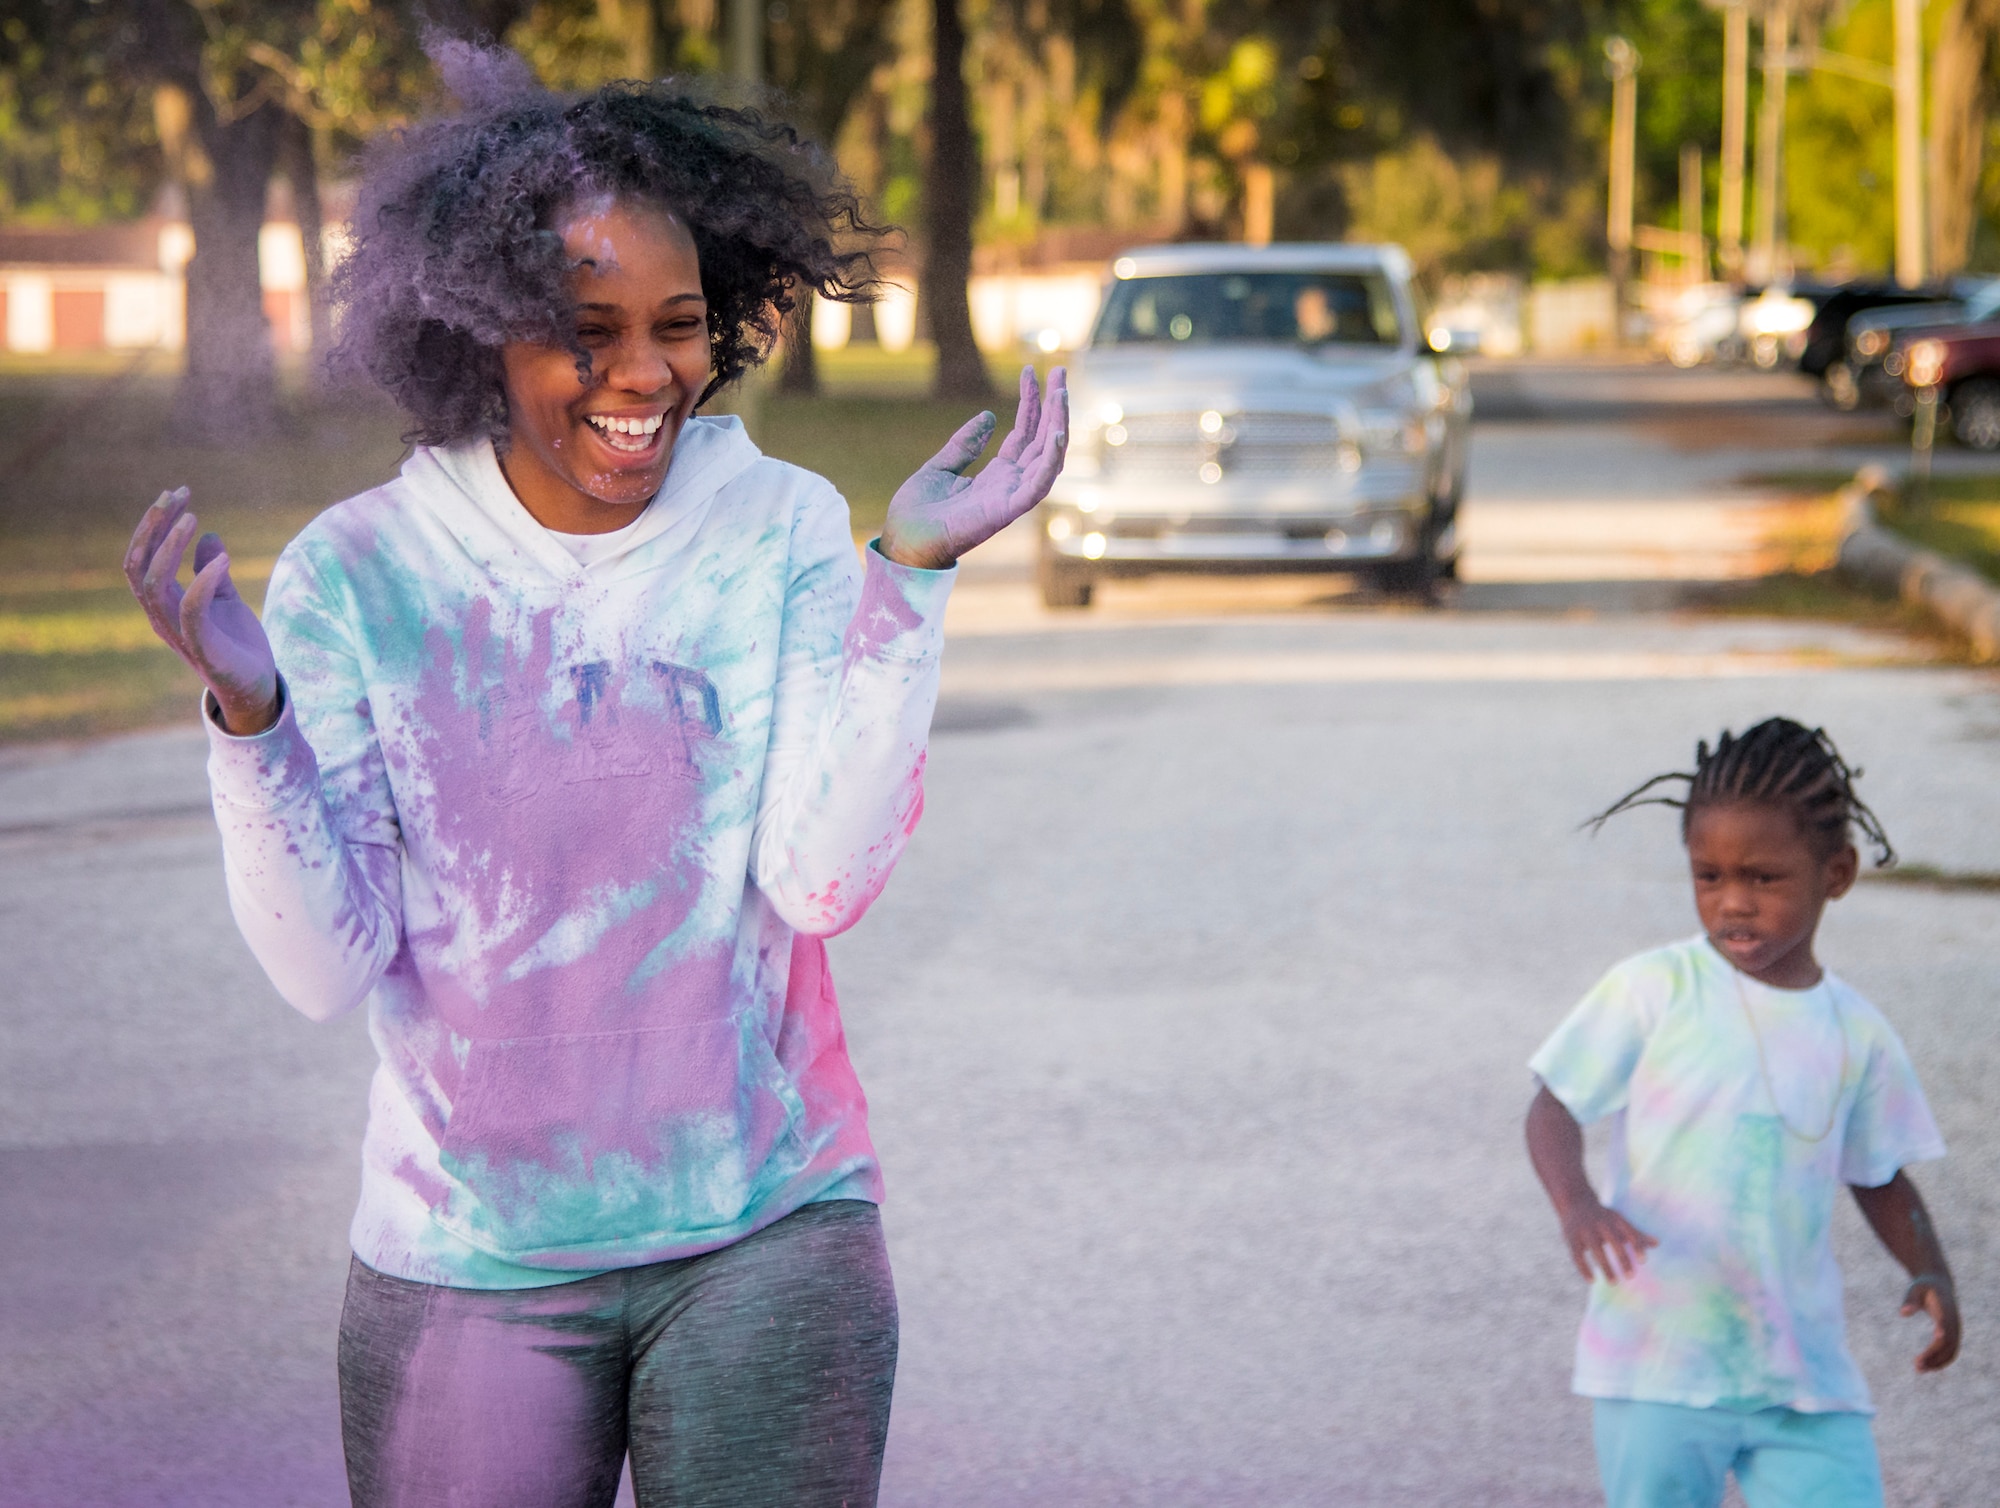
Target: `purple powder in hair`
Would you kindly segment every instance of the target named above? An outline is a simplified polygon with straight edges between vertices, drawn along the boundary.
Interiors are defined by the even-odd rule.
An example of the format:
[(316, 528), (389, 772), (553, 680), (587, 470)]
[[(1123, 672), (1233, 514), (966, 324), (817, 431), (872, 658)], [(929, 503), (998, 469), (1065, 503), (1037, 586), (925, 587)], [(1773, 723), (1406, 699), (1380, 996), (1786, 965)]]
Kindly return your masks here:
[(342, 335), (330, 359), (336, 368), (367, 374), (409, 414), (415, 443), (446, 444), (483, 434), (504, 444), (508, 420), (499, 351), (513, 341), (567, 348), (587, 376), (591, 358), (576, 338), (570, 262), (559, 235), (563, 214), (583, 194), (606, 194), (663, 208), (688, 229), (695, 242), (708, 305), (711, 377), (704, 400), (766, 358), (801, 288), (835, 301), (867, 301), (877, 287), (870, 251), (882, 234), (827, 156), (785, 123), (753, 109), (727, 106), (688, 81), (619, 82), (579, 95), (546, 90), (515, 53), (455, 40), (434, 40), (431, 54), (460, 107), (378, 140), (364, 158), (352, 243), (330, 281)]

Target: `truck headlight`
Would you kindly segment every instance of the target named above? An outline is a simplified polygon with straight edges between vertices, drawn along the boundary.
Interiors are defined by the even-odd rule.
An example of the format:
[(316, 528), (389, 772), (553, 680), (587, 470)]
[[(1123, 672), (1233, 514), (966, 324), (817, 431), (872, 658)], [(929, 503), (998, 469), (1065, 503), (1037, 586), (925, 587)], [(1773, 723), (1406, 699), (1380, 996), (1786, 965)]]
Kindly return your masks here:
[(1911, 387), (1924, 388), (1934, 386), (1943, 378), (1947, 349), (1943, 342), (1931, 338), (1913, 343), (1907, 350), (1906, 381)]
[(1426, 425), (1422, 418), (1395, 413), (1375, 412), (1361, 415), (1361, 441), (1366, 450), (1382, 454), (1420, 454), (1425, 450), (1428, 440)]

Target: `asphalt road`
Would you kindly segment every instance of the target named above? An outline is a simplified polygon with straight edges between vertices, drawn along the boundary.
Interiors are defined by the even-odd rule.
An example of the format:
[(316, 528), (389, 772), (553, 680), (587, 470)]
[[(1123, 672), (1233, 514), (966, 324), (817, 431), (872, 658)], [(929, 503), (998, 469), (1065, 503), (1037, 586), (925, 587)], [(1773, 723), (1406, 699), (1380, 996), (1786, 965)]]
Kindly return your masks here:
[[(1004, 558), (969, 574), (930, 766), (928, 814), (890, 891), (833, 957), (889, 1183), (888, 1223), (905, 1328), (884, 1501), (899, 1508), (1347, 1504), (1585, 1505), (1595, 1501), (1585, 1408), (1565, 1392), (1579, 1293), (1519, 1146), (1528, 1052), (1609, 963), (1694, 928), (1670, 817), (1640, 812), (1589, 839), (1576, 823), (1641, 777), (1685, 761), (1696, 737), (1776, 711), (1826, 723), (1867, 773), (1863, 788), (1909, 859), (1959, 873), (2000, 871), (2000, 678), (1926, 663), (1912, 646), (1835, 627), (1692, 618), (1628, 590), (1578, 588), (1543, 611), (1495, 589), (1429, 614), (1256, 584), (1117, 595), (1084, 620), (1040, 614)], [(359, 1020), (313, 1027), (279, 1004), (230, 927), (193, 729), (0, 757), (0, 1506), (341, 1504), (332, 1356), (370, 1048)], [(1901, 1285), (1850, 1209), (1838, 1225), (1855, 1343), (1877, 1391), (1892, 1504), (1991, 1506), (2000, 1465), (2000, 1191), (2000, 893), (1869, 883), (1830, 913), (1823, 956), (1886, 1009), (1912, 1047), (1953, 1152), (1919, 1174), (1958, 1270), (1970, 1331), (1965, 1359), (1940, 1379), (1909, 1375), (1921, 1330), (1894, 1317)], [(1659, 441), (1660, 404), (1562, 406), (1560, 372), (1529, 375), (1538, 418), (1494, 421), (1474, 460), (1503, 451), (1508, 423), (1536, 425), (1548, 455)], [(1693, 502), (1729, 491), (1741, 460), (1661, 440), (1674, 489)], [(1806, 409), (1758, 443), (1824, 453)]]

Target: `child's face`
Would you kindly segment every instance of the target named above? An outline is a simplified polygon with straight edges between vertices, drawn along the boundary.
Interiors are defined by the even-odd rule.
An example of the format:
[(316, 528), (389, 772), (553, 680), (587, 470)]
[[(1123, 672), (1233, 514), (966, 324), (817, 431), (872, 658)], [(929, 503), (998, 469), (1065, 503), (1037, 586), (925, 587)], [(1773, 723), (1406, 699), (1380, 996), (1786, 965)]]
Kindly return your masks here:
[(1805, 988), (1817, 982), (1820, 971), (1813, 955), (1814, 934), (1826, 903), (1849, 890), (1858, 872), (1858, 855), (1850, 844), (1822, 858), (1789, 810), (1771, 804), (1741, 802), (1695, 808), (1689, 815), (1686, 840), (1698, 912), (1710, 942), (1744, 973), (1779, 988)]
[(668, 470), (675, 441), (708, 380), (710, 349), (705, 301), (695, 245), (685, 227), (659, 207), (604, 196), (577, 204), (558, 228), (573, 262), (579, 343), (593, 358), (589, 380), (580, 381), (573, 351), (517, 341), (502, 348), (511, 445), (502, 465), (520, 500), (541, 523), (564, 532), (607, 532), (629, 522), (657, 492)]

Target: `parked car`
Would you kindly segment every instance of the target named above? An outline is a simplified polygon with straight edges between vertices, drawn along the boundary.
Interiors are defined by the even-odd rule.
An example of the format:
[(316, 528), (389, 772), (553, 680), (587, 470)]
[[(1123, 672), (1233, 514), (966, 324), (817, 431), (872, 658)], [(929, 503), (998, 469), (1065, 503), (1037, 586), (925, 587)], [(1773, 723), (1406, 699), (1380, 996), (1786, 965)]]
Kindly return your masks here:
[(1654, 336), (1675, 366), (1687, 369), (1708, 362), (1732, 359), (1742, 351), (1740, 331), (1744, 302), (1741, 291), (1726, 283), (1703, 283), (1680, 290), (1663, 307)]
[(1914, 397), (1929, 391), (1939, 401), (1938, 422), (1961, 444), (1984, 453), (2000, 449), (2000, 324), (1989, 323), (1937, 329), (1911, 342), (1907, 350), (1904, 378)]
[(1845, 355), (1848, 323), (1856, 316), (1870, 310), (1933, 301), (1950, 296), (1950, 290), (1937, 288), (1915, 289), (1880, 283), (1849, 283), (1827, 294), (1808, 328), (1798, 362), (1799, 369), (1810, 377), (1820, 378)]
[(1742, 351), (1754, 365), (1763, 370), (1773, 370), (1785, 363), (1801, 360), (1811, 327), (1833, 290), (1815, 285), (1784, 286), (1775, 284), (1745, 298), (1740, 311), (1738, 338)]
[(1907, 401), (1907, 387), (1901, 379), (1908, 343), (1930, 329), (1984, 322), (2000, 316), (2000, 280), (1980, 277), (1953, 280), (1953, 297), (1872, 309), (1855, 315), (1848, 323), (1844, 358), (1829, 365), (1821, 377), (1824, 400), (1841, 411), (1896, 405), (1898, 398)]
[(1116, 259), (1093, 333), (1072, 364), (1072, 443), (1066, 468), (1040, 512), (1039, 585), (1050, 607), (1086, 607), (1101, 577), (1166, 571), (1329, 570), (1366, 573), (1387, 589), (1428, 594), (1436, 578), (1456, 572), (1456, 515), (1464, 485), (1471, 397), (1461, 361), (1428, 348), (1405, 252), (1393, 245), (1294, 244), (1262, 247), (1190, 244), (1135, 249)]

